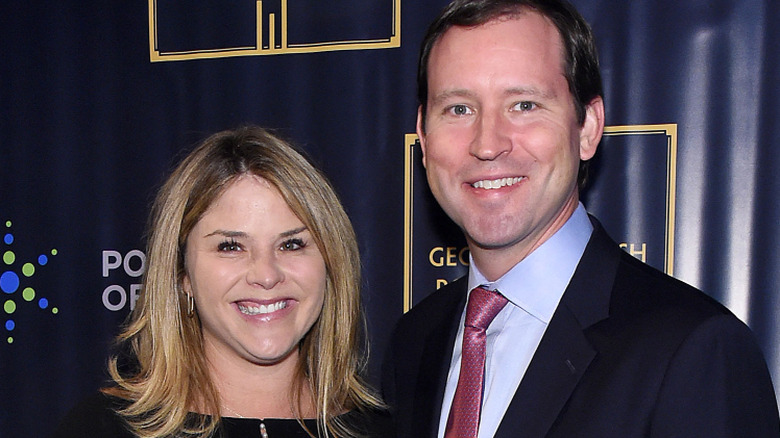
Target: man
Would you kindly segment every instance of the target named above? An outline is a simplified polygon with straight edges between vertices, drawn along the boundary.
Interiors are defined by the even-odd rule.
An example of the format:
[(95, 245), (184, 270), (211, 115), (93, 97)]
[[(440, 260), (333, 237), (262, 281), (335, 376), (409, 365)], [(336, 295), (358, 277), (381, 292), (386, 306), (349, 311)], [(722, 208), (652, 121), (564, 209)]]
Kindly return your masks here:
[(780, 437), (776, 399), (764, 359), (748, 328), (727, 310), (706, 295), (642, 263), (620, 250), (579, 202), (578, 179), (584, 176), (584, 163), (594, 155), (604, 127), (604, 105), (596, 52), (589, 26), (565, 0), (458, 0), (449, 5), (432, 25), (423, 42), (418, 76), (419, 104), (417, 128), (430, 187), (439, 204), (465, 234), (471, 256), (469, 275), (438, 290), (405, 315), (396, 329), (386, 357), (382, 391), (395, 414), (400, 437), (476, 437), (533, 437)]

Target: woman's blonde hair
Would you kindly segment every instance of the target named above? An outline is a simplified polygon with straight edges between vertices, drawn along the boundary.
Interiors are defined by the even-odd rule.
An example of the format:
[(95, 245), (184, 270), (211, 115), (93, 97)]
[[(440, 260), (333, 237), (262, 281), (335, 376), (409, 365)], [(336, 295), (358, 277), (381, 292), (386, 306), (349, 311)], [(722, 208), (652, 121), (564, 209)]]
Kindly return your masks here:
[[(118, 345), (130, 347), (130, 373), (117, 354), (109, 360), (109, 371), (116, 384), (103, 391), (131, 402), (119, 412), (139, 437), (190, 435), (210, 436), (219, 424), (220, 398), (209, 372), (205, 358), (200, 322), (197, 316), (188, 317), (189, 303), (182, 287), (186, 238), (198, 221), (231, 182), (247, 173), (263, 178), (277, 188), (290, 208), (310, 231), (324, 259), (327, 270), (326, 292), (321, 315), (301, 342), (297, 376), (291, 396), (293, 411), (301, 418), (301, 393), (307, 384), (314, 396), (318, 429), (325, 436), (354, 436), (353, 432), (336, 417), (347, 410), (379, 408), (382, 404), (360, 377), (367, 357), (360, 294), (360, 262), (354, 230), (336, 194), (324, 175), (287, 143), (270, 132), (257, 127), (244, 127), (236, 130), (217, 133), (206, 139), (179, 164), (160, 190), (151, 210), (147, 248), (147, 268), (140, 297), (127, 326), (118, 338)], [(205, 416), (187, 417), (194, 406), (212, 415)]]

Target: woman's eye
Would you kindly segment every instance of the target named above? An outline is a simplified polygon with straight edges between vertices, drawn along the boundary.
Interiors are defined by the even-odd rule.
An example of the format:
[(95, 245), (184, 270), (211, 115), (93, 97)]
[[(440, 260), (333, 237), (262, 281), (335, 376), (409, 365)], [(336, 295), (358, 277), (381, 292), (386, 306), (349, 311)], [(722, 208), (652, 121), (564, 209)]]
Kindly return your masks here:
[(241, 249), (240, 245), (235, 241), (233, 240), (227, 240), (229, 241), (224, 241), (219, 244), (218, 246), (218, 250), (222, 252), (229, 252), (240, 251)]
[(449, 110), (450, 113), (456, 116), (461, 116), (468, 115), (472, 113), (471, 109), (467, 106), (462, 104), (458, 104), (450, 107)]
[(293, 251), (303, 249), (306, 245), (302, 239), (297, 238), (293, 238), (286, 241), (282, 243), (281, 250), (286, 251)]
[(523, 101), (515, 104), (514, 108), (517, 110), (525, 112), (530, 111), (536, 108), (536, 103), (528, 101)]

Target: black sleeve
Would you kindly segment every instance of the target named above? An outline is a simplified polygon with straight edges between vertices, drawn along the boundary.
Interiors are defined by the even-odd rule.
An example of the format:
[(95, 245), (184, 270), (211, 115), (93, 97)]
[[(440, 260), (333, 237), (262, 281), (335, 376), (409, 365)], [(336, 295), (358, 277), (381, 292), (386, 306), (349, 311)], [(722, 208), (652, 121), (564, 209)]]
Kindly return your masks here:
[(393, 438), (396, 436), (394, 426), (390, 414), (387, 410), (379, 409), (373, 409), (365, 411), (353, 410), (342, 415), (341, 419), (352, 427), (357, 434), (362, 437), (379, 438)]
[(82, 400), (61, 421), (51, 438), (134, 438), (134, 434), (130, 432), (126, 424), (114, 410), (122, 406), (123, 402), (119, 399), (113, 398), (101, 393), (96, 393)]
[(676, 353), (668, 368), (658, 397), (651, 428), (651, 437), (665, 437), (674, 436), (718, 438), (759, 438), (780, 437), (780, 424), (776, 399), (769, 372), (760, 350), (748, 328), (730, 315), (710, 319), (693, 331)]

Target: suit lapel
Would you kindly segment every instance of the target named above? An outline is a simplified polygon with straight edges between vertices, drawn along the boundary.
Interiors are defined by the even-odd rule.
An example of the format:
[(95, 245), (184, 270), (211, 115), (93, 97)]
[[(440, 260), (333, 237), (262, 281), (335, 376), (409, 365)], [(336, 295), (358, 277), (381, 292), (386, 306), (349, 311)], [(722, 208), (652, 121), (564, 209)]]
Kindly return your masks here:
[(440, 412), (455, 340), (461, 315), (465, 305), (467, 284), (465, 278), (452, 283), (446, 287), (452, 290), (445, 291), (457, 298), (448, 301), (441, 309), (441, 318), (432, 322), (433, 326), (425, 340), (425, 346), (420, 365), (414, 403), (415, 411), (413, 430), (426, 431), (426, 436), (436, 436), (438, 432)]
[(584, 333), (584, 329), (608, 316), (610, 297), (620, 251), (616, 244), (606, 235), (598, 222), (594, 220), (594, 231), (581, 260), (558, 306), (510, 405), (507, 410), (495, 437), (515, 437), (521, 435), (529, 438), (545, 436), (561, 412), (596, 353)]
[(555, 420), (596, 353), (583, 335), (576, 319), (567, 309), (559, 309), (553, 318), (500, 425), (496, 437), (517, 437), (519, 433), (524, 437), (544, 437)]

